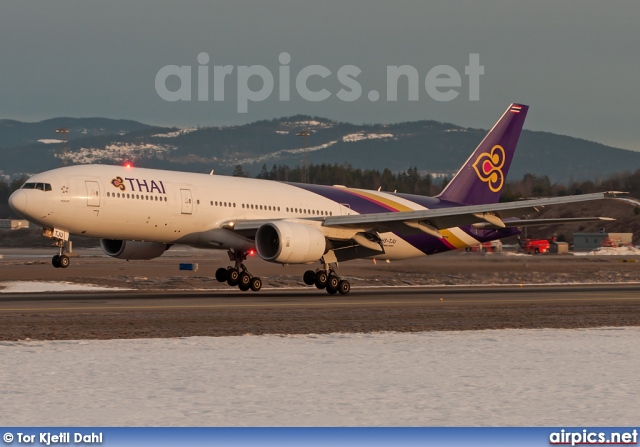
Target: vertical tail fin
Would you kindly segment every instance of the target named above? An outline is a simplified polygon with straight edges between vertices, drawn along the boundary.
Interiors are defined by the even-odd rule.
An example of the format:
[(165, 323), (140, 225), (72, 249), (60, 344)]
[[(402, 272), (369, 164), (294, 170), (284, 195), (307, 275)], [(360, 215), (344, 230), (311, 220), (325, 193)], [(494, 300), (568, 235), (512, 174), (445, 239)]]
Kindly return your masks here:
[(528, 106), (514, 103), (510, 105), (503, 115), (485, 137), (470, 157), (438, 197), (443, 200), (470, 205), (498, 203), (516, 147), (528, 110)]

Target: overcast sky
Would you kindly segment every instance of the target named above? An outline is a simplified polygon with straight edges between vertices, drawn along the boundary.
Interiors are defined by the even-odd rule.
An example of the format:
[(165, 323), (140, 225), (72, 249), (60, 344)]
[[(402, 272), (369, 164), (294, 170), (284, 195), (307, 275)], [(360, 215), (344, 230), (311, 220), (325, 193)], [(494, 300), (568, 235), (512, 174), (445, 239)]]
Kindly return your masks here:
[[(364, 0), (208, 1), (109, 0), (100, 2), (78, 1), (23, 1), (3, 2), (0, 8), (0, 118), (36, 121), (57, 116), (126, 118), (159, 125), (184, 126), (236, 124), (300, 113), (356, 123), (379, 123), (431, 119), (475, 127), (490, 127), (511, 101), (531, 105), (525, 127), (578, 137), (640, 151), (640, 123), (637, 104), (640, 97), (640, 3), (636, 0), (603, 2), (587, 0), (485, 1)], [(248, 103), (248, 113), (238, 113), (238, 66), (264, 65), (274, 75), (275, 89), (265, 101)], [(192, 66), (192, 101), (164, 101), (156, 92), (155, 79), (161, 68), (168, 65)], [(448, 64), (461, 74), (460, 94), (450, 102), (431, 99), (423, 83), (430, 68)], [(420, 76), (419, 101), (407, 101), (406, 80), (400, 82), (397, 103), (386, 100), (386, 69), (394, 64), (414, 66)], [(307, 65), (325, 65), (332, 74), (326, 78), (312, 77), (307, 83), (311, 90), (327, 89), (332, 97), (319, 103), (305, 100), (295, 91), (295, 76)], [(353, 64), (363, 71), (356, 78), (364, 91), (358, 101), (346, 102), (335, 97), (343, 86), (337, 79), (338, 68)], [(480, 76), (479, 101), (469, 101), (469, 77), (464, 74), (471, 53), (478, 53), (485, 74)], [(290, 53), (291, 93), (289, 101), (279, 101), (279, 54)], [(198, 101), (198, 53), (208, 53), (209, 101)], [(231, 65), (235, 68), (225, 82), (225, 101), (213, 101), (215, 66)], [(180, 86), (175, 75), (167, 80), (166, 88), (176, 90)], [(380, 100), (373, 102), (367, 97), (370, 90), (380, 91)], [(249, 86), (258, 91), (263, 83), (253, 76)]]

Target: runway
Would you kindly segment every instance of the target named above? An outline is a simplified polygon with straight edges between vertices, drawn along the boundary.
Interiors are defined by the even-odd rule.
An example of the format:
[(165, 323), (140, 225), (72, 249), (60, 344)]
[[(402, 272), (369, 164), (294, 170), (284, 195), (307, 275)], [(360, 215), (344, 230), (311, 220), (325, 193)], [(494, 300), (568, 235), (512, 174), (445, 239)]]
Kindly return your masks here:
[(265, 290), (258, 293), (243, 293), (233, 289), (209, 291), (127, 291), (96, 293), (34, 294), (3, 294), (0, 298), (0, 340), (35, 339), (96, 339), (239, 335), (248, 334), (295, 334), (351, 332), (458, 330), (517, 328), (567, 328), (640, 325), (640, 285), (613, 285), (595, 286), (535, 286), (374, 288), (354, 290), (347, 296), (330, 296), (313, 288), (289, 290)]

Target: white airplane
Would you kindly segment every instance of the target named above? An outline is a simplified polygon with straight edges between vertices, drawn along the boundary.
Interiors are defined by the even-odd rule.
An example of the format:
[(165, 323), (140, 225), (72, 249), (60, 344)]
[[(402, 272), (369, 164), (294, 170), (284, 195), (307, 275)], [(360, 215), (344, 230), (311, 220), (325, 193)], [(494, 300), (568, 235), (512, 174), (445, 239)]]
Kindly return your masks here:
[(528, 108), (520, 104), (511, 104), (442, 193), (434, 197), (347, 188), (343, 186), (326, 186), (107, 165), (82, 165), (59, 168), (35, 175), (10, 197), (9, 204), (15, 212), (43, 228), (43, 235), (53, 239), (60, 252), (51, 259), (54, 267), (68, 268), (70, 261), (64, 250), (70, 234), (99, 238), (104, 253), (119, 259), (138, 260), (159, 257), (174, 244), (183, 244), (199, 248), (228, 250), (232, 266), (216, 270), (216, 280), (246, 290), (260, 291), (262, 280), (248, 272), (243, 262), (254, 249), (264, 261), (283, 264), (308, 264), (321, 262), (320, 268), (304, 272), (304, 283), (335, 293), (348, 294), (350, 283), (339, 277), (334, 269), (338, 262), (361, 258), (396, 260), (440, 253), (518, 234), (520, 227), (555, 223), (610, 219), (602, 217), (587, 217), (556, 219), (517, 219), (543, 206), (616, 197), (618, 193), (612, 192), (498, 203)]

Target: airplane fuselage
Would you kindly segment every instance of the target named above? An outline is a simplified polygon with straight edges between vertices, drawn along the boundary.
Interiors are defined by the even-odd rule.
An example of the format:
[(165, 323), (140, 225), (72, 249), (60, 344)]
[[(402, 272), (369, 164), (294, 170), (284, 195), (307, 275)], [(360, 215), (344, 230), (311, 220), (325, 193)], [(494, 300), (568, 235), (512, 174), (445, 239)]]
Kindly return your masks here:
[[(266, 221), (282, 219), (299, 220), (318, 228), (327, 216), (422, 210), (455, 205), (443, 202), (436, 198), (330, 186), (299, 184), (245, 178), (107, 165), (80, 165), (55, 169), (31, 177), (26, 184), (36, 186), (21, 189), (12, 196), (12, 203), (25, 217), (43, 227), (62, 230), (74, 234), (97, 238), (160, 242), (168, 244), (184, 244), (201, 248), (247, 250), (255, 248), (254, 241), (226, 228), (226, 222), (262, 219)], [(517, 231), (477, 230), (470, 226), (453, 228), (443, 231), (444, 238), (437, 238), (419, 231), (400, 234), (395, 231), (379, 234), (385, 250), (379, 259), (404, 259), (456, 249), (517, 233)], [(340, 229), (326, 229), (332, 237), (340, 238)]]

